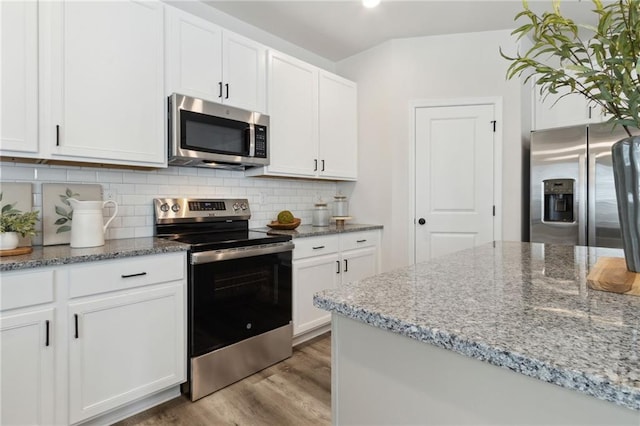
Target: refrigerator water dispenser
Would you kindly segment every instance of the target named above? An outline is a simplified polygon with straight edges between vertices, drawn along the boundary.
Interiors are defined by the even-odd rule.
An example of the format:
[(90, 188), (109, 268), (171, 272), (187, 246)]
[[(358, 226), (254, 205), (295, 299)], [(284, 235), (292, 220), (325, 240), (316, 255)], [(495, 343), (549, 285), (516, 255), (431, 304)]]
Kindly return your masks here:
[(574, 197), (575, 179), (548, 179), (543, 181), (544, 200), (543, 207), (543, 222), (554, 222), (571, 223), (575, 222), (574, 213)]

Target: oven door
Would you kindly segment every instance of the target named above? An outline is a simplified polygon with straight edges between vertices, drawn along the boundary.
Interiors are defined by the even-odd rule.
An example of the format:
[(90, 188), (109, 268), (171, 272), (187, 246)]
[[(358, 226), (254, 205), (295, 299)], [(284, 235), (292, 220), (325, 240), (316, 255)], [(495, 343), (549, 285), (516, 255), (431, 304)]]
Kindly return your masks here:
[(217, 253), (212, 260), (206, 253), (193, 253), (190, 268), (190, 319), (189, 334), (190, 356), (195, 357), (280, 327), (289, 324), (292, 318), (292, 242), (275, 247), (233, 251), (229, 254)]

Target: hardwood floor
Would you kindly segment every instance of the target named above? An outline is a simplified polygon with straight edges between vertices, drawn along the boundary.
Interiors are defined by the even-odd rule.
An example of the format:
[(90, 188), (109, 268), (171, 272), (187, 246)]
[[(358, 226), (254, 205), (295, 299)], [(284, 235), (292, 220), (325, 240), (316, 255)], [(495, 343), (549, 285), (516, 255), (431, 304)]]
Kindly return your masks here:
[(147, 425), (276, 425), (329, 425), (331, 421), (331, 343), (330, 332), (294, 347), (292, 357), (192, 403), (184, 396), (172, 400), (115, 424), (119, 426)]

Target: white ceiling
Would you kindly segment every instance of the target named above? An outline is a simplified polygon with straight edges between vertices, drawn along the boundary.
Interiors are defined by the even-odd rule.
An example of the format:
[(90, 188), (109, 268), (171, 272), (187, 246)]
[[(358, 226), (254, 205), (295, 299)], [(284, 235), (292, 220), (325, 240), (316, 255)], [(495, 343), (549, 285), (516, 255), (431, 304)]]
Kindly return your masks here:
[[(483, 0), (451, 0), (447, 1), (425, 0), (404, 1), (400, 0), (383, 0), (379, 6), (373, 9), (365, 9), (359, 0), (339, 1), (334, 0), (316, 1), (297, 0), (279, 1), (264, 0), (260, 1), (236, 0), (229, 1), (203, 0), (206, 4), (332, 61), (336, 62), (391, 39), (420, 36), (474, 32), (515, 28), (526, 21), (513, 22), (515, 15), (522, 10), (522, 2), (518, 0), (489, 1)], [(578, 22), (586, 22), (594, 17), (591, 1), (566, 0), (561, 3), (562, 12)], [(537, 12), (551, 9), (551, 1), (529, 0), (530, 7)]]

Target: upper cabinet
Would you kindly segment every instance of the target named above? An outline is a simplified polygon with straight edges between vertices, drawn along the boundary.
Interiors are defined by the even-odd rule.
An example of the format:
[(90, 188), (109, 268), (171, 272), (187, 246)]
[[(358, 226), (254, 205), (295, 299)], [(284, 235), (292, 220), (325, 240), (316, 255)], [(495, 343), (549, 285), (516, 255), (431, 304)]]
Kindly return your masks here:
[(298, 177), (338, 180), (355, 180), (357, 176), (357, 93), (355, 83), (347, 80), (292, 57), (275, 51), (270, 51), (268, 55), (268, 113), (270, 117), (270, 142), (269, 146), (270, 166), (246, 170), (247, 175), (264, 175)]
[(1, 77), (0, 90), (0, 148), (4, 155), (17, 155), (25, 157), (37, 157), (38, 151), (38, 3), (32, 1), (26, 2), (1, 1), (0, 6), (0, 73)]
[(594, 104), (581, 94), (567, 94), (567, 91), (560, 91), (556, 94), (550, 94), (545, 97), (540, 94), (539, 87), (534, 86), (532, 98), (534, 104), (532, 110), (533, 112), (532, 123), (533, 130), (538, 130), (602, 122), (608, 119), (600, 107)]
[(40, 6), (47, 6), (43, 18), (45, 33), (50, 32), (49, 42), (42, 47), (47, 63), (50, 73), (49, 90), (42, 94), (49, 96), (50, 114), (43, 137), (52, 142), (51, 158), (92, 162), (146, 166), (166, 166), (165, 125), (163, 26), (163, 5), (156, 1), (127, 1), (113, 2), (43, 2)]
[(167, 76), (166, 95), (177, 93), (216, 102), (222, 103), (253, 111), (264, 112), (266, 108), (266, 48), (262, 45), (239, 35), (226, 30), (210, 22), (172, 7), (166, 7), (166, 62)]

